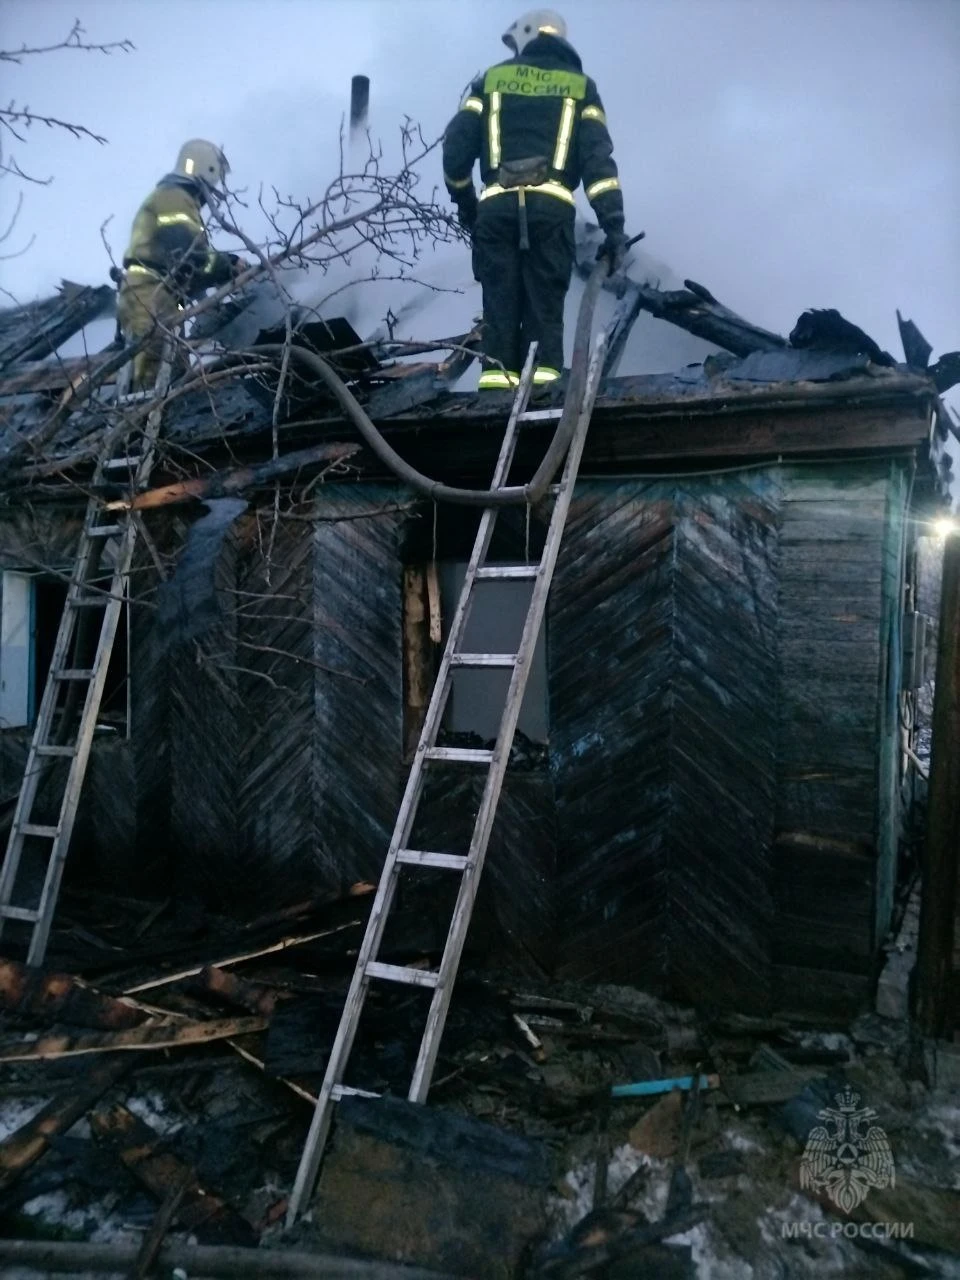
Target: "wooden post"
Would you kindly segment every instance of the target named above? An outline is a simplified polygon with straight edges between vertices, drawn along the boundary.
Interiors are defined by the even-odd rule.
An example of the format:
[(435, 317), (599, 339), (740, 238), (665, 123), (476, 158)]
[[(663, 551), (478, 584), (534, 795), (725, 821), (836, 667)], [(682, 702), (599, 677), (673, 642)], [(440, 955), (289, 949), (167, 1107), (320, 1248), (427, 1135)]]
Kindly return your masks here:
[(412, 759), (420, 734), (432, 691), (434, 667), (428, 616), (428, 592), (426, 572), (422, 566), (408, 566), (404, 568), (403, 589), (404, 679), (404, 760)]
[(953, 954), (958, 900), (958, 864), (960, 860), (960, 534), (954, 533), (947, 538), (944, 554), (938, 653), (933, 719), (927, 829), (923, 869), (915, 1011), (921, 1032), (936, 1037), (944, 1033), (954, 965)]

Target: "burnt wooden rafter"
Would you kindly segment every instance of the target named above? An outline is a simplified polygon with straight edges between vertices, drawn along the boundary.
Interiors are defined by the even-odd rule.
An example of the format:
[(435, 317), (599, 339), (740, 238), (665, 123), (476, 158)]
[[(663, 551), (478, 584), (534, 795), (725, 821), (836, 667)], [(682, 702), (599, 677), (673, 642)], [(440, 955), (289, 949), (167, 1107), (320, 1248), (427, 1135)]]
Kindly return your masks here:
[[(613, 326), (605, 370), (609, 374), (614, 372), (633, 324), (641, 311), (647, 311), (656, 318), (670, 323), (737, 355), (745, 356), (754, 351), (776, 350), (787, 346), (786, 339), (751, 323), (717, 301), (707, 289), (693, 281), (686, 280), (684, 289), (663, 291), (647, 283), (640, 283), (626, 276), (610, 280), (608, 288), (620, 294), (620, 302), (612, 321)], [(587, 280), (595, 262), (591, 245), (584, 240), (578, 248), (576, 270), (581, 279)]]
[(0, 313), (0, 373), (22, 362), (47, 359), (62, 344), (86, 325), (111, 309), (115, 301), (115, 290), (109, 286), (82, 286), (64, 280), (58, 293), (53, 297), (20, 309)]

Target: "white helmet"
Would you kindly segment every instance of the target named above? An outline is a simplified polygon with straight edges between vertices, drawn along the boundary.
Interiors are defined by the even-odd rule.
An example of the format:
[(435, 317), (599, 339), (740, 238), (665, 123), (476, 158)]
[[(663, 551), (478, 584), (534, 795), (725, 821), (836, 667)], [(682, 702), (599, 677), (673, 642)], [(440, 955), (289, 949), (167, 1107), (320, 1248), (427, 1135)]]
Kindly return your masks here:
[(546, 9), (530, 10), (516, 21), (502, 36), (502, 41), (518, 55), (522, 53), (526, 46), (540, 34), (552, 35), (565, 40), (567, 36), (567, 27), (563, 18), (554, 11)]
[(208, 141), (201, 139), (193, 139), (183, 144), (178, 155), (174, 172), (189, 177), (199, 179), (207, 186), (215, 189), (221, 187), (230, 169), (225, 156), (221, 149)]

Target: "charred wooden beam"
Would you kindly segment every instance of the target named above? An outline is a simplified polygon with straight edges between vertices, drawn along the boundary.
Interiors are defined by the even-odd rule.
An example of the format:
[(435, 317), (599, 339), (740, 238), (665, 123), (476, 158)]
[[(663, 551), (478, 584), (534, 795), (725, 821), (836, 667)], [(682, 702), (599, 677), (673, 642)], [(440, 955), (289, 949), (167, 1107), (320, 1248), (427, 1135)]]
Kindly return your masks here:
[(24, 309), (24, 323), (18, 335), (0, 349), (0, 368), (5, 368), (17, 363), (45, 359), (54, 353), (58, 347), (90, 322), (111, 309), (115, 303), (115, 290), (109, 286), (83, 286), (64, 280), (56, 297)]
[(60, 360), (53, 364), (35, 365), (23, 371), (2, 378), (0, 389), (4, 395), (10, 395), (56, 391), (61, 391), (66, 387), (80, 381), (103, 366), (113, 353), (109, 351)]
[(154, 508), (192, 499), (218, 498), (235, 494), (308, 467), (338, 462), (360, 451), (360, 444), (332, 443), (301, 450), (254, 466), (234, 469), (150, 490), (137, 496), (133, 501), (119, 500), (105, 504), (107, 510)]
[(755, 351), (769, 351), (784, 348), (787, 344), (784, 338), (751, 323), (718, 302), (708, 301), (689, 289), (681, 290), (661, 291), (649, 285), (637, 285), (637, 307), (661, 319), (739, 356), (745, 356)]
[[(591, 1215), (576, 1227), (564, 1243), (556, 1247), (552, 1254), (532, 1273), (539, 1280), (568, 1280), (602, 1271), (615, 1260), (631, 1256), (639, 1248), (688, 1231), (707, 1216), (709, 1209), (706, 1204), (696, 1204), (682, 1210), (668, 1213), (658, 1222), (646, 1223), (641, 1214), (628, 1212)], [(637, 1274), (658, 1274), (643, 1268)]]
[[(362, 920), (353, 919), (333, 927), (304, 934), (284, 937), (273, 943), (242, 951), (207, 962), (220, 968), (271, 955), (335, 935), (345, 930), (361, 927)], [(123, 994), (129, 996), (168, 985), (199, 974), (206, 967), (203, 962), (171, 973), (156, 976), (125, 988)], [(350, 896), (360, 896), (369, 892), (369, 885), (359, 884), (351, 887)]]
[(0, 1143), (0, 1190), (5, 1190), (42, 1156), (55, 1138), (69, 1130), (133, 1065), (133, 1060), (123, 1055), (118, 1055), (99, 1064), (82, 1078), (69, 1093), (50, 1102), (28, 1122)]
[(149, 1192), (164, 1202), (173, 1189), (182, 1187), (181, 1198), (174, 1215), (177, 1224), (203, 1237), (238, 1244), (252, 1244), (257, 1236), (253, 1227), (219, 1196), (201, 1186), (195, 1172), (174, 1154), (163, 1149), (163, 1137), (121, 1104), (95, 1112), (90, 1116), (91, 1130)]
[(278, 992), (263, 985), (249, 982), (216, 966), (205, 966), (193, 981), (192, 988), (195, 992), (213, 995), (229, 1004), (266, 1017), (272, 1016), (278, 997)]
[(955, 534), (947, 539), (944, 555), (938, 654), (934, 703), (927, 831), (922, 876), (922, 890), (916, 983), (916, 1012), (923, 1033), (934, 1037), (944, 1033), (953, 965), (954, 938), (958, 911), (958, 864), (960, 860), (960, 643), (960, 535)]
[(0, 1062), (44, 1060), (116, 1051), (147, 1051), (203, 1044), (264, 1030), (268, 1024), (268, 1018), (259, 1017), (231, 1018), (205, 1022), (171, 1024), (157, 1021), (114, 1033), (67, 1035), (49, 1035), (33, 1041), (20, 1041), (0, 1047)]
[(72, 975), (46, 972), (11, 960), (0, 959), (0, 1010), (34, 1017), (51, 1023), (62, 1022), (72, 1025), (103, 1030), (119, 1030), (137, 1026), (145, 1020), (145, 1013), (127, 1000), (106, 995), (88, 987)]
[(912, 320), (904, 319), (898, 309), (896, 313), (900, 335), (906, 362), (910, 367), (924, 371), (928, 366), (929, 358), (932, 353), (932, 347)]
[[(629, 301), (624, 310), (623, 321), (633, 312), (633, 319), (642, 310), (735, 354), (745, 356), (754, 351), (769, 351), (784, 348), (787, 344), (784, 338), (751, 323), (716, 301), (706, 289), (692, 281), (684, 281), (687, 287), (682, 290), (662, 291), (653, 286), (629, 280), (626, 287)], [(595, 262), (587, 246), (583, 246), (577, 260), (577, 273), (586, 280)]]
[(932, 377), (939, 393), (942, 395), (960, 382), (960, 352), (951, 352), (941, 356), (938, 360), (928, 371)]
[[(239, 1280), (456, 1280), (453, 1276), (419, 1268), (316, 1252), (171, 1243), (161, 1249), (158, 1260), (166, 1273), (177, 1267), (195, 1276), (235, 1277)], [(54, 1242), (27, 1240), (0, 1239), (0, 1263), (15, 1267), (27, 1267), (51, 1274), (75, 1272), (115, 1272), (134, 1263), (139, 1246), (112, 1243)]]
[(434, 670), (434, 646), (431, 641), (430, 613), (426, 566), (412, 564), (404, 569), (403, 587), (404, 669), (404, 749), (407, 756), (413, 751), (417, 743), (431, 695)]
[(185, 1168), (182, 1172), (180, 1179), (171, 1186), (143, 1240), (133, 1267), (129, 1273), (128, 1280), (147, 1280), (152, 1273), (165, 1237), (170, 1229), (181, 1202), (191, 1183), (191, 1171)]

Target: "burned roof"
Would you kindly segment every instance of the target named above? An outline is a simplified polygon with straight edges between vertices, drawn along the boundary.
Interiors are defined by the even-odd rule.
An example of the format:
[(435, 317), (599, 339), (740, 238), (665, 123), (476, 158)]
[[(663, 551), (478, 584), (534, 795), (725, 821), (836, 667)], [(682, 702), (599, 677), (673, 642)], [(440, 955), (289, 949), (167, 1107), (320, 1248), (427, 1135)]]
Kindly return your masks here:
[[(910, 448), (926, 445), (935, 418), (933, 458), (941, 486), (948, 485), (950, 459), (942, 445), (952, 424), (936, 407), (939, 385), (935, 372), (896, 363), (859, 329), (831, 310), (806, 311), (791, 335), (800, 347), (742, 320), (694, 282), (668, 293), (630, 281), (613, 323), (621, 336), (641, 309), (726, 347), (697, 364), (667, 373), (605, 377), (584, 462), (611, 467), (708, 457), (760, 457), (779, 454)], [(386, 360), (376, 344), (363, 344), (345, 320), (335, 319), (315, 324), (294, 339), (312, 350), (344, 347), (351, 353), (342, 371), (369, 414), (400, 447), (421, 456), (435, 453), (441, 469), (481, 475), (488, 471), (489, 442), (509, 406), (509, 393), (456, 392), (451, 386), (472, 361), (468, 336), (449, 340), (461, 353), (441, 363)], [(84, 361), (27, 363), (110, 305), (113, 290), (65, 284), (55, 298), (0, 317), (0, 352), (8, 353), (0, 370), (0, 401), (6, 409), (0, 428), (0, 461), (31, 464), (45, 463), (44, 472), (77, 462), (84, 442), (89, 449), (106, 405), (95, 401), (69, 416), (50, 441), (42, 429), (67, 384), (104, 362), (105, 352)], [(277, 375), (263, 372), (189, 391), (168, 405), (163, 429), (167, 444), (194, 454), (261, 453), (272, 434)], [(290, 368), (279, 401), (279, 436), (290, 449), (304, 442), (354, 438), (327, 393)], [(538, 389), (534, 407), (547, 408), (562, 402), (563, 386)], [(534, 450), (547, 428), (531, 427), (525, 431)], [(276, 339), (276, 333), (261, 331), (250, 350)], [(924, 351), (920, 331), (910, 350)]]
[(64, 280), (57, 293), (50, 298), (17, 307), (0, 310), (0, 376), (5, 378), (14, 370), (28, 362), (46, 360), (55, 354), (58, 348), (91, 321), (109, 312), (115, 305), (115, 290), (109, 286), (86, 286)]

